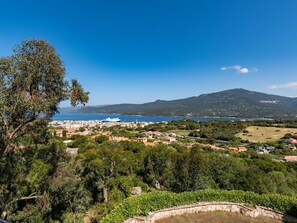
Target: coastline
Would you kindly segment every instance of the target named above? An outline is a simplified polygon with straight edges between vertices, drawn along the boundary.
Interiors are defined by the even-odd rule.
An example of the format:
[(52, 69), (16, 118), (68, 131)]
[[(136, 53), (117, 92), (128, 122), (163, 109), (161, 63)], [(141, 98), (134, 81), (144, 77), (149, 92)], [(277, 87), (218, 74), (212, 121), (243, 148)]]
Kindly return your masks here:
[(133, 115), (124, 115), (116, 113), (111, 114), (99, 113), (84, 113), (72, 112), (74, 113), (67, 112), (62, 112), (57, 114), (50, 120), (55, 121), (92, 121), (99, 120), (97, 121), (103, 120), (109, 118), (118, 118), (123, 122), (154, 122), (152, 123), (161, 122), (166, 122), (176, 120), (183, 120), (188, 119), (186, 120), (203, 121), (213, 121), (217, 120), (226, 121), (243, 121), (248, 120), (246, 121), (253, 120), (272, 120), (274, 119), (266, 118), (255, 118), (233, 117), (223, 117), (213, 116), (215, 117), (207, 116), (198, 117), (192, 116), (155, 116)]

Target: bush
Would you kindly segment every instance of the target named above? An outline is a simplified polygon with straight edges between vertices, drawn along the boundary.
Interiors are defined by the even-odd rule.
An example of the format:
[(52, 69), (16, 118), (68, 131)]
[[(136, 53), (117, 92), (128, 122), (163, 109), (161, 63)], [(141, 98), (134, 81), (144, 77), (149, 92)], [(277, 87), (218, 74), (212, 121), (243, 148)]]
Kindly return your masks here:
[(149, 212), (171, 207), (196, 203), (196, 202), (211, 201), (227, 201), (267, 207), (280, 212), (294, 216), (297, 216), (297, 198), (282, 195), (272, 194), (266, 194), (260, 195), (253, 192), (235, 191), (213, 190), (199, 190), (199, 191), (179, 193), (179, 194), (163, 191), (148, 193), (135, 197), (131, 197), (127, 199), (115, 208), (100, 221), (100, 223), (119, 223), (124, 221), (129, 218), (136, 216), (148, 215)]
[(104, 142), (104, 141), (108, 141), (109, 140), (109, 136), (105, 135), (99, 135), (101, 136), (97, 136), (95, 139), (96, 142), (100, 144)]
[(68, 212), (64, 214), (63, 217), (63, 223), (79, 223), (83, 222), (84, 214), (82, 213), (74, 213)]

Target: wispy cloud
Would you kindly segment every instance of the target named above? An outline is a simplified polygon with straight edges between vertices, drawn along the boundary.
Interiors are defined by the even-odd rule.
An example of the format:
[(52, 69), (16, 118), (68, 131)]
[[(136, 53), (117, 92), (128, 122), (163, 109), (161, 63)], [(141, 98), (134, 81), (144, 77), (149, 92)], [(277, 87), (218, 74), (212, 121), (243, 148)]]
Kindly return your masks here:
[(246, 74), (253, 72), (257, 72), (259, 70), (256, 68), (251, 68), (243, 67), (240, 65), (234, 65), (236, 66), (221, 67), (221, 68), (222, 71), (233, 70), (237, 72), (235, 73)]
[(295, 82), (291, 82), (280, 84), (276, 84), (268, 86), (269, 89), (297, 89), (297, 81)]

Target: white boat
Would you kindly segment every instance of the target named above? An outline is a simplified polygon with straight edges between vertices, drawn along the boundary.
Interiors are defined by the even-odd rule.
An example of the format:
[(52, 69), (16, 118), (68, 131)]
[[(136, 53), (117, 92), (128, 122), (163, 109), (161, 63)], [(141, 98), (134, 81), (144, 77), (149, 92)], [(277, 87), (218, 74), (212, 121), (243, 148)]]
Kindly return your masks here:
[(122, 121), (118, 118), (112, 118), (108, 117), (108, 118), (101, 120), (104, 122), (119, 122)]

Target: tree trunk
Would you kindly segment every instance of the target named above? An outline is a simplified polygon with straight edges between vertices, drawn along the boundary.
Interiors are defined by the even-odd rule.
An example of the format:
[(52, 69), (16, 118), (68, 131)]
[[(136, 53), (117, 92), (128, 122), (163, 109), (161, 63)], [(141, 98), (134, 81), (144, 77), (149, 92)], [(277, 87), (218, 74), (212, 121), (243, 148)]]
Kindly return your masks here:
[(2, 158), (5, 152), (5, 150), (6, 152), (9, 146), (5, 144), (1, 146), (3, 147), (0, 148), (0, 160)]
[(0, 149), (0, 159), (3, 157), (4, 153), (14, 148), (13, 145), (13, 141), (21, 135), (21, 133), (25, 132), (28, 125), (29, 125), (34, 122), (37, 118), (39, 116), (34, 116), (26, 120), (18, 125), (17, 127), (10, 131), (7, 124), (4, 124), (4, 126), (2, 126), (2, 130), (3, 128), (4, 130), (1, 136), (0, 143), (2, 146)]
[(0, 148), (0, 160), (4, 154), (5, 150), (6, 150), (5, 147), (4, 148)]
[(105, 186), (103, 189), (103, 194), (104, 202), (107, 203), (108, 201), (108, 190)]

